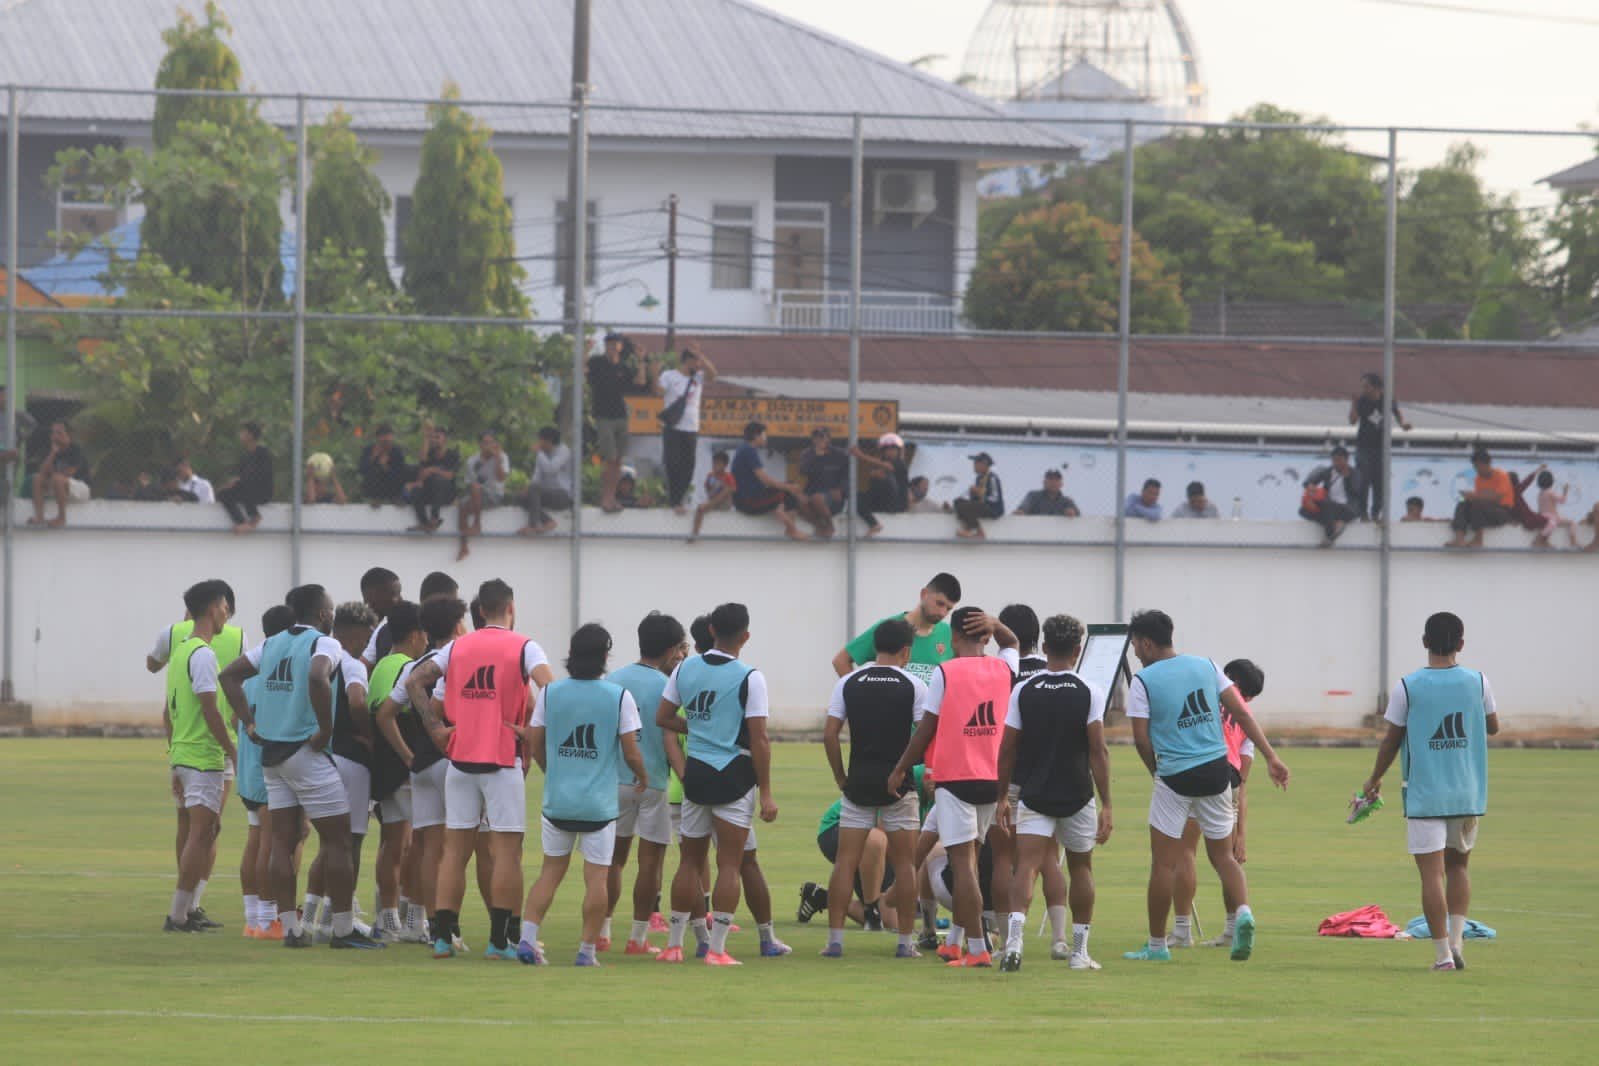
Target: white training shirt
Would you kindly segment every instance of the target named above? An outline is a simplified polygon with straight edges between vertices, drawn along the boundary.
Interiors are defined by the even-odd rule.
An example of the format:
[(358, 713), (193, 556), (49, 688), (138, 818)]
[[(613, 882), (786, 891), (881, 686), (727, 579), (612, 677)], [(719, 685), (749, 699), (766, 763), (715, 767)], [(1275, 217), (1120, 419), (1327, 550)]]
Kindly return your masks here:
[[(346, 654), (343, 648), (335, 638), (324, 635), (317, 638), (312, 655), (312, 660), (323, 659), (334, 665), (340, 664)], [(245, 657), (252, 667), (258, 670), (263, 656), (265, 641), (246, 651)]]
[(670, 428), (680, 432), (697, 433), (700, 427), (701, 411), (701, 400), (704, 382), (704, 371), (697, 371), (693, 378), (676, 369), (669, 369), (659, 375), (658, 381), (662, 391), (663, 409), (669, 407), (689, 389), (693, 391), (684, 407), (682, 416), (676, 424)]
[[(844, 695), (845, 683), (857, 674), (868, 669), (881, 668), (881, 664), (871, 663), (858, 667), (850, 673), (838, 679), (831, 694), (827, 710), (827, 717), (842, 720), (847, 719)], [(888, 667), (911, 681), (914, 687), (913, 721), (919, 723), (924, 713), (928, 690), (927, 684), (909, 672), (896, 667)]]
[[(543, 649), (534, 641), (528, 639), (523, 650), (523, 677), (529, 677), (537, 667), (548, 663), (548, 659)], [(435, 652), (433, 658), (437, 663), (442, 675), (447, 674), (448, 665), (454, 641), (452, 641)], [(504, 628), (502, 627), (484, 627), (488, 628)]]
[[(639, 710), (631, 693), (624, 689), (620, 705), (620, 716), (618, 736), (639, 732), (642, 727)], [(546, 726), (546, 689), (539, 688), (529, 726), (542, 728)]]
[[(435, 657), (437, 652), (430, 651), (419, 659), (404, 664), (388, 697), (402, 708), (410, 708), (410, 698), (406, 685), (415, 667), (419, 664)], [(432, 695), (435, 700), (442, 701), (444, 697), (445, 682), (442, 674), (435, 684)]]
[(346, 691), (359, 685), (364, 695), (369, 679), (368, 672), (364, 664), (358, 659), (345, 652), (342, 657), (341, 670)]
[[(927, 692), (922, 713), (938, 716), (945, 690), (942, 670), (934, 668), (931, 681), (927, 685)], [(1013, 674), (1019, 674), (1020, 656), (1016, 648), (1001, 648), (997, 657), (1007, 664)]]
[[(1136, 675), (1128, 689), (1126, 713), (1129, 718), (1150, 718), (1150, 711), (1147, 690), (1141, 678)], [(1211, 664), (1215, 670), (1219, 694), (1234, 687), (1234, 683), (1212, 659)]]
[[(1403, 682), (1398, 682), (1392, 691), (1384, 716), (1387, 721), (1396, 726), (1406, 727), (1408, 719), (1408, 693)], [(1485, 714), (1492, 715), (1497, 713), (1494, 698), (1486, 676), (1484, 676), (1482, 694)]]
[(189, 657), (189, 671), (193, 692), (197, 695), (205, 693), (216, 693), (218, 689), (218, 661), (214, 652), (209, 646), (202, 646), (194, 651)]
[(378, 655), (377, 651), (379, 634), (384, 633), (388, 620), (382, 619), (374, 628), (367, 644), (361, 655), (362, 661), (375, 666), (378, 660)]
[[(1106, 693), (1098, 686), (1077, 677), (1090, 690), (1091, 704), (1087, 724), (1103, 721), (1106, 707)], [(1018, 698), (1024, 685), (1016, 685), (1012, 691), (1004, 723), (1006, 727), (1021, 730), (1023, 726)], [(1029, 682), (1040, 676), (1055, 677), (1071, 676), (1078, 677), (1071, 671), (1052, 671), (1044, 670), (1030, 678)]]
[[(763, 674), (758, 670), (751, 670), (747, 678), (747, 695), (743, 718), (748, 719), (769, 717), (767, 684)], [(682, 701), (678, 690), (678, 674), (681, 664), (672, 671), (662, 695), (663, 700), (680, 705)]]

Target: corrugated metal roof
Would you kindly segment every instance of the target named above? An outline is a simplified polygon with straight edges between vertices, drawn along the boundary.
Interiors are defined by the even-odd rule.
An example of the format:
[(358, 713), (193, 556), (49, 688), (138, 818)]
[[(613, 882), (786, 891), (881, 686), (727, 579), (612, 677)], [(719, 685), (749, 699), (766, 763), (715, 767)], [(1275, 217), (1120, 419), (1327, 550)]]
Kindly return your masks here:
[[(1333, 400), (1345, 410), (1362, 374), (1382, 370), (1381, 346), (1223, 339), (1132, 338), (1131, 381), (1135, 393)], [(920, 384), (958, 390), (974, 387), (1115, 393), (1117, 374), (1117, 339), (1002, 336), (923, 335), (865, 337), (860, 351), (863, 382)], [(1594, 349), (1399, 345), (1395, 395), (1405, 404), (1595, 409), (1599, 402), (1599, 352)], [(724, 375), (846, 381), (850, 347), (846, 336), (799, 335), (705, 336), (698, 341)]]
[[(926, 119), (870, 119), (865, 133), (870, 141), (958, 148), (969, 154), (1022, 148), (1061, 155), (1079, 139), (1035, 125), (982, 121), (1004, 115), (999, 107), (953, 84), (741, 0), (606, 0), (593, 6), (594, 138), (769, 140), (847, 144), (851, 131), (847, 113), (916, 114)], [(515, 101), (521, 105), (472, 108), (500, 133), (555, 137), (566, 133), (573, 0), (224, 0), (248, 89), (269, 93), (435, 99), (446, 81), (454, 81), (466, 100)], [(30, 0), (0, 12), (0, 69), (6, 82), (116, 89), (150, 89), (164, 49), (160, 31), (174, 22), (174, 0)], [(24, 99), (26, 117), (111, 122), (148, 122), (151, 98), (31, 93)], [(407, 131), (425, 128), (424, 109), (418, 105), (348, 105), (361, 128)], [(292, 122), (293, 102), (278, 102), (264, 108), (273, 122)], [(605, 111), (605, 107), (665, 107), (701, 111), (675, 114)], [(728, 114), (732, 108), (781, 112), (770, 116)]]
[(1591, 190), (1599, 187), (1599, 158), (1594, 158), (1544, 178), (1540, 181), (1558, 189)]

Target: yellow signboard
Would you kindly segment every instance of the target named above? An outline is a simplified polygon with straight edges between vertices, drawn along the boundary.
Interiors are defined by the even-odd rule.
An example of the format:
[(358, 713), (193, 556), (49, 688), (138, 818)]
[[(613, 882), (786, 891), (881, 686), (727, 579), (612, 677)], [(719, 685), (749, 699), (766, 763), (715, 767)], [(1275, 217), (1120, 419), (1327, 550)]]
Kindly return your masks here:
[[(747, 422), (756, 421), (764, 423), (771, 438), (807, 438), (818, 427), (828, 428), (835, 439), (848, 439), (848, 401), (842, 400), (790, 399), (774, 397), (710, 397), (703, 400), (700, 428), (701, 436), (739, 439)], [(898, 431), (898, 402), (862, 399), (859, 403), (859, 437), (870, 441), (883, 434)], [(630, 433), (647, 435), (660, 432), (661, 424), (657, 416), (662, 407), (662, 399), (652, 396), (629, 396), (628, 400)]]

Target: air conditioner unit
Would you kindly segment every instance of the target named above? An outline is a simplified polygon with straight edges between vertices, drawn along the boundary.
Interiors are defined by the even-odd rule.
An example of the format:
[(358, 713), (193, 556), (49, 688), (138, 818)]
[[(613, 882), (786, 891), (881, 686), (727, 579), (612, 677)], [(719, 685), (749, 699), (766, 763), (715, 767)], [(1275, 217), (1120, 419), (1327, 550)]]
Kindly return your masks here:
[(934, 174), (931, 170), (878, 170), (874, 176), (874, 212), (879, 216), (890, 214), (931, 215), (937, 208)]

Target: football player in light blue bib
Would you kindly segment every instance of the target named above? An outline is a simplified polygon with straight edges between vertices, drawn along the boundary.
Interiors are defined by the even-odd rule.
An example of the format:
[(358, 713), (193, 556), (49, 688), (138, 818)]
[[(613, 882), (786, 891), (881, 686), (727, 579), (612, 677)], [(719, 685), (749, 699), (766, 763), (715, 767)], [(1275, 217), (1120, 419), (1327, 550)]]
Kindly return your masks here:
[(1470, 896), (1468, 860), (1476, 838), (1479, 819), (1487, 810), (1487, 738), (1499, 731), (1496, 707), (1490, 686), (1482, 673), (1458, 665), (1457, 658), (1464, 645), (1464, 622), (1453, 613), (1441, 612), (1428, 617), (1423, 636), (1429, 665), (1404, 677), (1393, 689), (1386, 711), (1388, 730), (1379, 748), (1372, 775), (1362, 788), (1367, 799), (1375, 799), (1396, 754), (1402, 758), (1403, 800), (1409, 847), (1421, 877), (1423, 910), (1435, 945), (1434, 972), (1464, 969), (1462, 947)]

